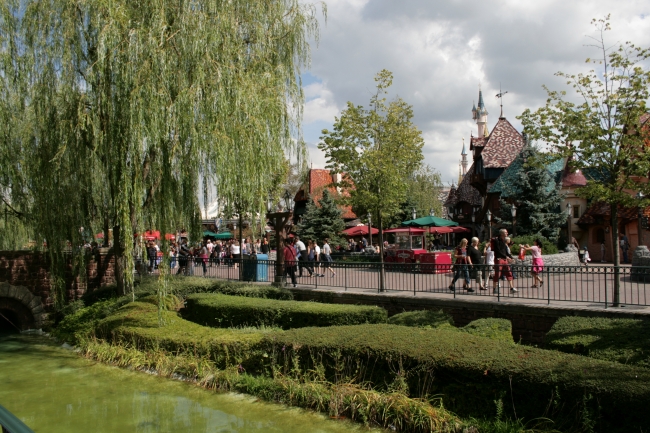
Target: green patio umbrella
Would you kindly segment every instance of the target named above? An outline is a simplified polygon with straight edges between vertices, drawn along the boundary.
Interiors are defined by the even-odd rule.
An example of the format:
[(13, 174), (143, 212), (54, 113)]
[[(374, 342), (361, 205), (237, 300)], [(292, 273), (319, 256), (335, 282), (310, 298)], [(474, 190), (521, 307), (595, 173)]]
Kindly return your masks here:
[(425, 216), (417, 219), (405, 221), (401, 223), (402, 226), (419, 227), (443, 227), (458, 226), (458, 223), (453, 221), (434, 216)]
[(225, 240), (234, 238), (234, 237), (231, 232), (223, 232), (216, 235), (215, 238), (221, 240)]
[(206, 237), (211, 237), (216, 238), (218, 236), (217, 233), (210, 231), (207, 230), (203, 232), (203, 236)]

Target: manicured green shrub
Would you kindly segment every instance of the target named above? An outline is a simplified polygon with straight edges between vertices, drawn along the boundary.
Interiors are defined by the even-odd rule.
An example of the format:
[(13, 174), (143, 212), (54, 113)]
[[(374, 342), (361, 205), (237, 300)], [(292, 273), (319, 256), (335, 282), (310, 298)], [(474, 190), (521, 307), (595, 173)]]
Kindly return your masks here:
[[(162, 311), (160, 317), (157, 307), (151, 303), (135, 302), (121, 308), (97, 324), (96, 336), (120, 344), (146, 351), (163, 351), (175, 354), (182, 353), (210, 359), (220, 368), (242, 364), (254, 371), (260, 368), (260, 352), (255, 350), (255, 345), (260, 342), (263, 334), (272, 330), (267, 331), (252, 329), (218, 329), (205, 327), (183, 319), (176, 312)], [(163, 325), (159, 324), (161, 317)]]
[(384, 323), (387, 318), (386, 310), (380, 307), (318, 303), (314, 302), (286, 301), (223, 295), (219, 294), (196, 294), (186, 297), (186, 307), (183, 311), (184, 317), (196, 323), (208, 326), (219, 327), (263, 326), (276, 326), (286, 329), (310, 326), (321, 327), (325, 326), (370, 323)]
[(650, 368), (650, 322), (645, 320), (600, 318), (592, 317), (564, 317), (558, 319), (547, 335), (545, 341), (547, 348), (570, 353), (576, 353), (594, 358)]
[[(527, 244), (531, 246), (534, 245), (534, 241), (539, 238), (542, 243), (542, 254), (545, 255), (552, 254), (556, 254), (560, 252), (555, 244), (551, 242), (543, 236), (531, 235), (527, 235), (523, 236), (517, 236), (511, 239), (516, 247), (513, 250), (513, 255), (517, 255), (519, 252), (519, 244), (525, 245)], [(529, 250), (525, 254), (530, 255), (532, 254)]]
[[(195, 293), (221, 293), (236, 296), (254, 297), (287, 300), (293, 299), (293, 295), (289, 290), (269, 285), (257, 285), (236, 281), (221, 280), (210, 278), (179, 276), (171, 276), (167, 283), (167, 292), (182, 298)], [(117, 297), (117, 285), (111, 285), (88, 292), (82, 299), (86, 305), (91, 305), (96, 302)], [(155, 294), (160, 283), (157, 277), (144, 277), (136, 282), (134, 290), (136, 299), (148, 295)]]
[(482, 319), (478, 319), (471, 322), (463, 328), (459, 328), (463, 331), (473, 335), (492, 339), (510, 343), (514, 343), (512, 332), (512, 325), (510, 321), (506, 319), (494, 318), (484, 318)]
[(262, 341), (263, 349), (283, 374), (293, 371), (323, 371), (327, 380), (370, 384), (377, 390), (388, 390), (401, 383), (412, 397), (441, 396), (445, 407), (463, 416), (494, 416), (494, 401), (502, 401), (506, 416), (529, 419), (547, 417), (558, 421), (558, 429), (586, 419), (593, 420), (601, 431), (638, 431), (650, 429), (650, 418), (644, 413), (650, 402), (650, 371), (644, 369), (567, 354), (477, 337), (466, 333), (441, 329), (428, 329), (389, 325), (358, 325), (326, 328), (302, 328), (267, 334)]
[(387, 322), (390, 324), (415, 327), (436, 328), (443, 327), (450, 328), (454, 326), (453, 318), (448, 314), (441, 310), (437, 311), (433, 310), (421, 310), (419, 311), (412, 311), (400, 313), (393, 316), (389, 317)]

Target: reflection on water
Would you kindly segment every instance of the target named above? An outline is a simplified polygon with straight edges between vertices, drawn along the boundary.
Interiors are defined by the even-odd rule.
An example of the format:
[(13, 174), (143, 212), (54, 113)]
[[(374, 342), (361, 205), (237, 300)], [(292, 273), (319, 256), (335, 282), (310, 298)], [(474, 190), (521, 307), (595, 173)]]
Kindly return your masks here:
[(316, 432), (331, 433), (367, 430), (363, 427), (348, 423), (331, 421), (320, 415), (297, 409), (290, 409), (277, 405), (255, 402), (253, 398), (239, 395), (213, 393), (188, 384), (107, 366), (83, 359), (69, 351), (58, 347), (44, 337), (14, 335), (0, 338), (0, 403), (17, 416), (37, 433), (78, 432), (135, 432), (139, 433), (170, 432), (242, 433), (247, 432)]

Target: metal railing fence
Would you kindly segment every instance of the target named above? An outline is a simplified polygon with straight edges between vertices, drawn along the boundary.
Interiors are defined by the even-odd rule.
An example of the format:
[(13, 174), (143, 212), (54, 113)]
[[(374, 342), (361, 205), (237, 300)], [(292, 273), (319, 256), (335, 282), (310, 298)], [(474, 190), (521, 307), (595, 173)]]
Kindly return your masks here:
[(3, 433), (34, 433), (33, 430), (23, 423), (22, 421), (1, 405), (0, 406), (0, 431)]
[[(618, 304), (650, 306), (650, 267), (639, 267), (604, 265), (574, 266), (545, 266), (540, 275), (542, 285), (535, 281), (532, 273), (533, 267), (529, 265), (513, 264), (506, 267), (514, 277), (512, 281), (514, 290), (510, 290), (510, 283), (502, 278), (495, 284), (493, 280), (494, 267), (487, 265), (466, 265), (470, 279), (469, 290), (465, 289), (463, 265), (451, 265), (396, 263), (384, 263), (385, 290), (412, 292), (415, 296), (419, 293), (437, 293), (466, 298), (472, 297), (493, 298), (498, 301), (505, 299), (527, 299), (537, 303), (566, 302), (592, 303), (610, 306), (615, 303), (616, 280), (618, 283)], [(376, 262), (369, 263), (337, 261), (333, 262), (299, 262), (295, 269), (297, 284), (303, 286), (326, 287), (379, 291), (381, 264)], [(176, 274), (233, 280), (272, 282), (276, 280), (276, 262), (271, 260), (253, 260), (225, 259), (220, 261), (196, 259), (189, 260), (186, 267), (181, 268), (178, 261), (171, 274)], [(145, 262), (138, 273), (157, 273), (157, 269), (148, 269)], [(449, 288), (456, 273), (458, 278), (453, 291)], [(284, 280), (287, 285), (291, 284), (290, 278), (285, 275)], [(481, 275), (483, 290), (478, 279)]]

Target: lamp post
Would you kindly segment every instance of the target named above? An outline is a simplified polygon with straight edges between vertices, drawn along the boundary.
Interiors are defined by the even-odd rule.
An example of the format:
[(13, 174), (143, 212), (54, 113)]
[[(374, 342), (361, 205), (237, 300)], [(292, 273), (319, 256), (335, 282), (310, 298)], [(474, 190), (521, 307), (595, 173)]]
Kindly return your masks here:
[(435, 213), (433, 208), (430, 208), (429, 216), (433, 216), (431, 217), (435, 216)]
[(473, 237), (476, 231), (475, 222), (475, 217), (476, 219), (475, 213), (472, 213), (471, 217), (472, 223), (472, 235)]
[(570, 245), (572, 244), (572, 205), (571, 203), (567, 203), (566, 207), (568, 212), (568, 216), (567, 235), (567, 244)]
[(267, 203), (267, 218), (273, 221), (273, 224), (276, 236), (276, 267), (274, 285), (282, 285), (284, 277), (284, 256), (283, 252), (284, 244), (284, 240), (288, 233), (287, 228), (292, 225), (293, 209), (291, 197), (288, 191), (287, 190), (283, 196), (285, 208), (281, 211), (273, 212), (273, 200), (270, 196)]
[(371, 213), (368, 213), (367, 216), (368, 221), (368, 225), (369, 245), (372, 246), (372, 233), (371, 228), (372, 230), (371, 219)]
[(642, 201), (644, 197), (643, 193), (639, 191), (637, 194), (637, 199), (639, 200), (638, 215), (638, 246), (643, 245), (643, 208), (641, 204), (641, 200)]
[(413, 207), (412, 210), (412, 220), (415, 220), (417, 217), (417, 215), (415, 207)]
[(516, 235), (516, 213), (517, 209), (514, 203), (513, 202), (511, 209), (511, 213), (513, 221), (513, 239)]
[(491, 217), (492, 215), (489, 209), (488, 209), (486, 213), (486, 218), (488, 223), (489, 231), (489, 238), (490, 240), (492, 236), (491, 227)]

